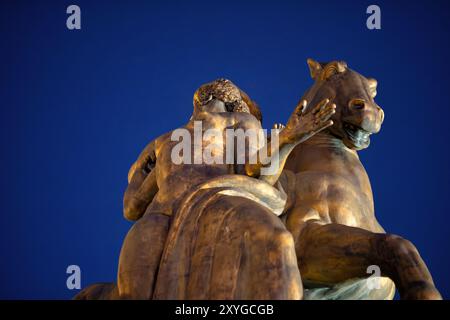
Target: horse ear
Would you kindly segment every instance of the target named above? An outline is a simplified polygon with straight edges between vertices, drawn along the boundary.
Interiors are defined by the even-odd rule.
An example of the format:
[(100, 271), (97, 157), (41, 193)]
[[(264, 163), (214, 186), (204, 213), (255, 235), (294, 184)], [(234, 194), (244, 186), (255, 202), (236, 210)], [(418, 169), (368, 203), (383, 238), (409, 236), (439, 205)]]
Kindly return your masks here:
[(316, 80), (318, 79), (322, 71), (322, 67), (320, 63), (314, 60), (309, 58), (307, 61), (308, 67), (309, 65), (310, 73), (311, 77)]
[(347, 69), (347, 63), (344, 61), (332, 61), (324, 66), (323, 68), (323, 72), (321, 73), (320, 78), (322, 80), (326, 80), (332, 76), (336, 74), (342, 73), (346, 71)]
[(377, 93), (377, 80), (373, 78), (367, 78), (368, 84), (372, 97), (375, 97)]

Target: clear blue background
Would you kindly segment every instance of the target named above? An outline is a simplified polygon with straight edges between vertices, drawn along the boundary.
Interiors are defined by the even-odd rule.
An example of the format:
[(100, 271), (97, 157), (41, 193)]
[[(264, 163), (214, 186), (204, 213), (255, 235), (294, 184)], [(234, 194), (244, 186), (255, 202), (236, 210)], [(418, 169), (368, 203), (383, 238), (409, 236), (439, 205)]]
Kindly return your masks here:
[[(444, 297), (450, 297), (449, 174), (449, 40), (450, 7), (447, 1), (376, 1), (382, 11), (382, 30), (371, 31), (366, 28), (366, 9), (371, 1), (185, 1), (9, 1), (0, 4), (0, 50), (1, 64), (0, 109), (1, 173), (0, 260), (0, 299), (70, 298), (77, 292), (66, 289), (66, 266), (77, 263), (82, 269), (82, 287), (94, 282), (115, 280), (121, 243), (131, 224), (122, 218), (122, 195), (127, 183), (128, 169), (146, 143), (155, 137), (184, 123), (191, 115), (193, 91), (201, 84), (219, 77), (229, 77), (261, 104), (266, 128), (274, 122), (285, 121), (301, 95), (312, 84), (305, 61), (309, 56), (321, 61), (336, 59), (346, 60), (350, 67), (379, 81), (378, 102), (385, 110), (386, 119), (381, 132), (373, 137), (371, 147), (359, 153), (372, 181), (377, 217), (387, 231), (405, 236), (417, 245)], [(66, 27), (66, 7), (73, 3), (79, 4), (82, 12), (82, 31), (69, 31)]]

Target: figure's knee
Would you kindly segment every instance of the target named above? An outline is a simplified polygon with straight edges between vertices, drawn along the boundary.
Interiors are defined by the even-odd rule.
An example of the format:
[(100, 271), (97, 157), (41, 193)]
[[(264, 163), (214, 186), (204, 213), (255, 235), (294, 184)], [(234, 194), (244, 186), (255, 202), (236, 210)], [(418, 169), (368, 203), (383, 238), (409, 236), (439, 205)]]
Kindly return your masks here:
[(169, 217), (159, 214), (153, 215), (146, 215), (136, 222), (130, 229), (123, 243), (119, 260), (119, 269), (128, 269), (140, 263), (145, 264), (147, 260), (152, 260), (154, 256), (159, 256), (163, 250), (164, 245), (167, 237), (169, 226)]
[(170, 219), (168, 216), (161, 214), (149, 214), (151, 215), (146, 215), (134, 223), (134, 224), (130, 229), (126, 237), (126, 240), (130, 240), (132, 239), (146, 242), (144, 241), (150, 240), (147, 238), (159, 238), (167, 233), (169, 228), (169, 223)]
[(168, 228), (169, 218), (170, 220), (169, 216), (163, 214), (157, 213), (151, 213), (145, 215), (134, 224), (132, 228), (134, 228), (140, 231), (144, 229), (145, 230), (146, 230), (150, 227), (155, 227)]
[(147, 299), (151, 297), (153, 291), (153, 287), (161, 257), (165, 244), (168, 232), (170, 217), (160, 214), (151, 214), (144, 216), (134, 224), (128, 233), (123, 244), (119, 260), (118, 277), (118, 287), (120, 298)]

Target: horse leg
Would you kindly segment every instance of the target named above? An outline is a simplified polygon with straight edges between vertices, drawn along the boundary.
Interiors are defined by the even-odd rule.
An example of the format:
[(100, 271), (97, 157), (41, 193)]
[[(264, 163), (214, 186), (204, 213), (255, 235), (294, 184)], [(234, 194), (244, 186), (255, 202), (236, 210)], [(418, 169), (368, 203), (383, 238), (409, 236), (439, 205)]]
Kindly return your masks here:
[(367, 277), (367, 267), (371, 265), (378, 265), (382, 275), (391, 278), (397, 286), (402, 299), (442, 299), (434, 284), (431, 276), (425, 264), (414, 245), (407, 240), (395, 235), (375, 233), (363, 229), (337, 224), (330, 224), (322, 225), (312, 221), (306, 223), (296, 239), (296, 251), (301, 275), (303, 280), (322, 283), (337, 283), (352, 278)]

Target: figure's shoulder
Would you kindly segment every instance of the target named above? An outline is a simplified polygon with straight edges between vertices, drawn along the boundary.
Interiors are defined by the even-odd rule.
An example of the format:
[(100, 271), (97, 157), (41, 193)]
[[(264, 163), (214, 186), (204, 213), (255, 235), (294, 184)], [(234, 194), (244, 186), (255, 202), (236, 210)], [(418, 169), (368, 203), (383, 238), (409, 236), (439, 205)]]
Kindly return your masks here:
[(241, 112), (235, 112), (233, 114), (235, 121), (239, 128), (240, 127), (245, 129), (247, 128), (251, 128), (260, 129), (261, 127), (261, 122), (253, 115), (249, 113)]
[(157, 146), (163, 143), (169, 139), (172, 134), (173, 131), (170, 131), (161, 135), (155, 139), (154, 138), (153, 143)]
[(153, 147), (156, 153), (157, 155), (161, 149), (167, 142), (171, 140), (172, 133), (175, 131), (173, 130), (171, 131), (170, 131), (161, 135), (152, 141)]

